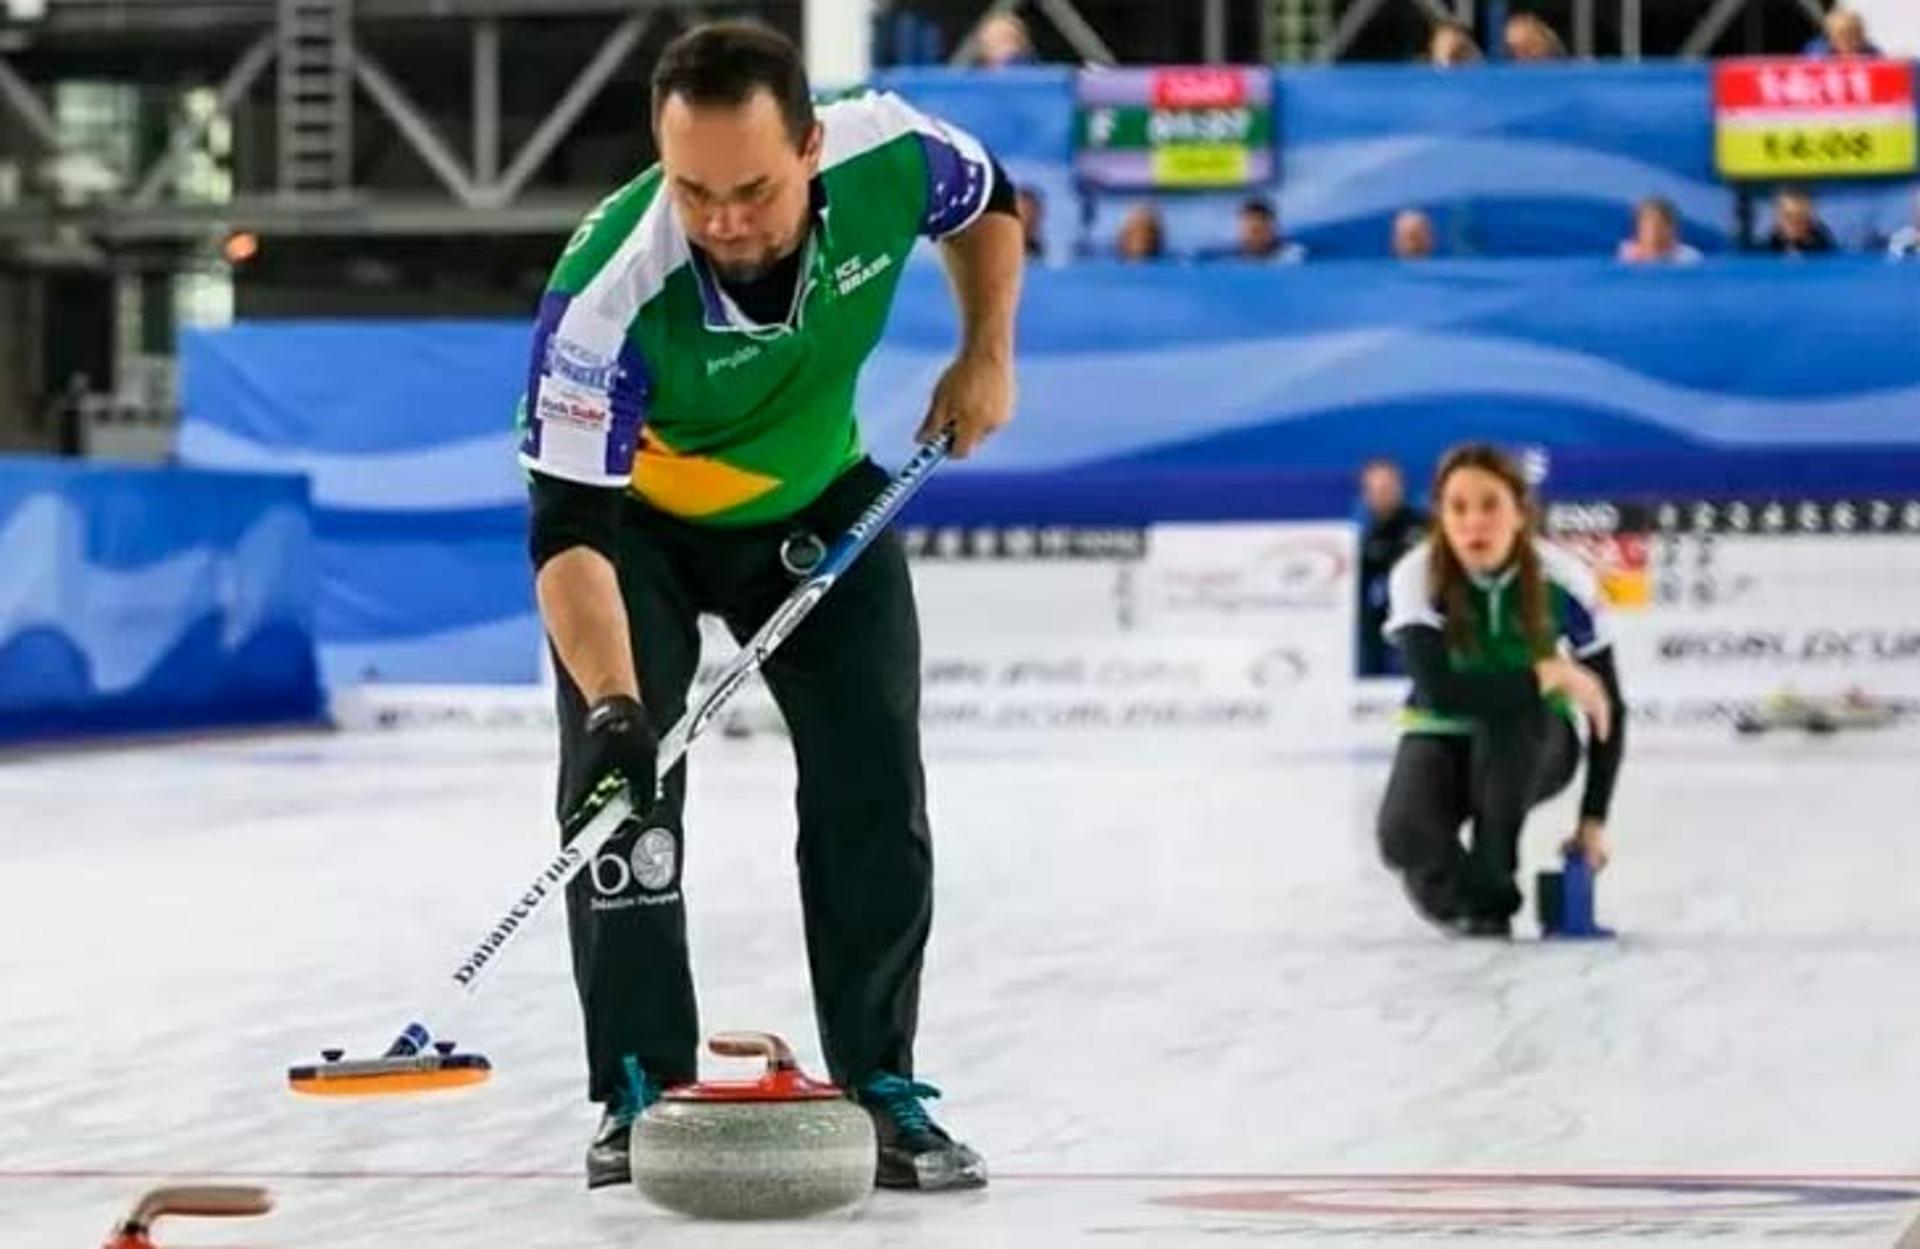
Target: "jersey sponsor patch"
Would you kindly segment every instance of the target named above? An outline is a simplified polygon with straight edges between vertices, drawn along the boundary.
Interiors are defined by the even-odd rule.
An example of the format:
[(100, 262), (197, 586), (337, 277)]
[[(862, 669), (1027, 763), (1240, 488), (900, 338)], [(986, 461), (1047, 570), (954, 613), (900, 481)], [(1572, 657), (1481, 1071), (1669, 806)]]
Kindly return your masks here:
[(575, 384), (580, 387), (610, 392), (616, 380), (618, 361), (598, 354), (568, 340), (556, 332), (547, 340), (542, 370), (546, 377)]
[(589, 432), (604, 433), (611, 425), (611, 396), (605, 392), (554, 377), (548, 377), (539, 384), (534, 418), (546, 425), (558, 424)]
[(532, 348), (521, 444), (522, 461), (527, 467), (579, 483), (623, 484), (630, 470), (643, 421), (648, 377), (636, 351), (623, 341), (611, 354), (570, 337), (563, 322), (571, 300), (565, 294), (551, 293), (543, 301)]

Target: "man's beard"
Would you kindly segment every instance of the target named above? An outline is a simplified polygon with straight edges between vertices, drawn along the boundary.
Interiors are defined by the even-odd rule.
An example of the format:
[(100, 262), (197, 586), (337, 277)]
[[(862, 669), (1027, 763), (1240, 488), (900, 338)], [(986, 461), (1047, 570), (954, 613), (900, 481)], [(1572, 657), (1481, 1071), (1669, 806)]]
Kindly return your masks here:
[(780, 255), (770, 253), (749, 260), (725, 261), (710, 257), (711, 268), (722, 281), (735, 285), (749, 284), (763, 277), (779, 262)]
[(732, 285), (749, 284), (763, 278), (783, 263), (804, 245), (807, 236), (804, 228), (787, 245), (772, 247), (753, 257), (728, 260), (709, 253), (707, 258), (712, 271), (723, 281)]

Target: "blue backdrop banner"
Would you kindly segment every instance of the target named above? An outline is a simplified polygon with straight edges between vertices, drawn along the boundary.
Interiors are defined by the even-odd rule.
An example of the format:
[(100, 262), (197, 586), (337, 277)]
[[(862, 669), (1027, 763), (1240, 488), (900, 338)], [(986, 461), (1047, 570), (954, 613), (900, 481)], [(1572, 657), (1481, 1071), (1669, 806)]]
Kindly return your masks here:
[(312, 720), (321, 713), (314, 650), (315, 551), (306, 482), (297, 477), (111, 467), (44, 459), (0, 458), (0, 643), (0, 741), (15, 742), (77, 735)]
[[(1418, 476), (1445, 445), (1471, 436), (1538, 445), (1558, 455), (1920, 446), (1920, 286), (1912, 270), (1862, 259), (1802, 263), (1724, 259), (1688, 269), (1640, 270), (1598, 261), (1341, 262), (1290, 268), (1083, 266), (1031, 274), (1020, 320), (1020, 418), (977, 459), (942, 472), (1108, 470), (1124, 481), (1143, 470), (1348, 470), (1367, 455), (1393, 455)], [(322, 574), (318, 626), (328, 679), (532, 681), (541, 652), (525, 551), (524, 495), (510, 426), (530, 335), (522, 323), (255, 324), (185, 338), (182, 457), (199, 465), (311, 474)], [(955, 340), (950, 294), (935, 266), (907, 271), (887, 337), (868, 368), (859, 397), (867, 445), (885, 460), (902, 455)]]
[[(1461, 437), (1484, 436), (1564, 448), (1663, 449), (1910, 443), (1920, 440), (1920, 357), (1909, 345), (1920, 322), (1920, 284), (1914, 271), (1864, 259), (1802, 264), (1732, 258), (1691, 268), (1652, 270), (1593, 261), (1449, 262), (1417, 266), (1365, 261), (1271, 270), (1090, 265), (1032, 275), (1021, 309), (1021, 419), (988, 456), (993, 468), (1054, 469), (1093, 464), (1350, 465), (1373, 453), (1422, 462)], [(909, 272), (887, 337), (860, 392), (871, 444), (885, 448), (911, 431), (955, 339), (949, 299), (938, 272)]]
[(511, 414), (524, 380), (528, 330), (515, 322), (265, 323), (182, 335), (184, 419), (178, 449), (188, 463), (235, 469), (294, 471), (310, 476), (315, 504), (321, 577), (318, 623), (322, 672), (330, 686), (372, 680), (527, 682), (538, 674), (539, 628), (530, 597), (522, 485)]

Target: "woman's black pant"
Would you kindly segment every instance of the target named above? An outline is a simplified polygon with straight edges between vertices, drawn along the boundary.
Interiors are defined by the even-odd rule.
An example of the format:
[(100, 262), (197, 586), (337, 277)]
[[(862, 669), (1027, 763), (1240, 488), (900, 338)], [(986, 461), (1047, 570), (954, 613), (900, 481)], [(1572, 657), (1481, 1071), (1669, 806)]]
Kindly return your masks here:
[[(1470, 734), (1408, 733), (1400, 740), (1378, 822), (1379, 843), (1386, 862), (1403, 874), (1414, 901), (1430, 917), (1444, 922), (1465, 917), (1508, 917), (1521, 907), (1521, 894), (1515, 882), (1520, 835), (1528, 812), (1568, 786), (1577, 768), (1579, 740), (1566, 718), (1544, 707), (1523, 716), (1482, 723)], [(1471, 826), (1465, 846), (1461, 838), (1462, 825)]]

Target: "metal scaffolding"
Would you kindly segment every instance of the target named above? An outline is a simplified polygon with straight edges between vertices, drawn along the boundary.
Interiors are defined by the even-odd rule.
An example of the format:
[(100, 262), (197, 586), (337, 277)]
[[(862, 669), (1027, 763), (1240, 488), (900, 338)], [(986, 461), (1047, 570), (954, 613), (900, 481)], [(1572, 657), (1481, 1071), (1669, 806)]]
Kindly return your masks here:
[[(706, 0), (50, 0), (35, 21), (0, 20), (0, 131), (10, 130), (41, 164), (64, 158), (53, 85), (104, 48), (120, 47), (123, 60), (150, 60), (153, 47), (206, 61), (211, 49), (228, 49), (213, 93), (216, 109), (174, 119), (166, 142), (111, 193), (61, 196), (40, 186), (0, 207), (0, 242), (34, 246), (109, 247), (128, 242), (203, 242), (233, 229), (304, 235), (397, 235), (564, 232), (606, 188), (587, 186), (533, 190), (535, 179), (652, 31), (702, 15)], [(1205, 58), (1227, 59), (1230, 30), (1259, 24), (1264, 54), (1290, 60), (1336, 61), (1348, 55), (1370, 22), (1395, 7), (1473, 25), (1480, 4), (1462, 0), (1194, 0)], [(559, 17), (601, 24), (601, 33), (571, 73), (540, 66), (555, 95), (536, 119), (516, 115), (518, 145), (508, 151), (502, 112), (502, 27), (518, 19)], [(193, 202), (174, 193), (181, 170), (204, 155), (214, 124), (244, 111), (264, 119), (270, 99), (273, 161), (255, 164), (221, 203)], [(418, 70), (379, 51), (384, 26), (428, 23), (467, 40), (472, 92), (456, 109), (422, 107)], [(981, 24), (997, 14), (1018, 13), (1046, 23), (1086, 63), (1111, 64), (1119, 58), (1093, 21), (1122, 13), (1102, 0), (993, 0), (968, 10), (978, 15), (953, 60), (970, 58)], [(1650, 0), (1572, 0), (1569, 42), (1579, 57), (1596, 54), (1596, 26), (1605, 17), (1628, 58), (1641, 56), (1643, 19)], [(432, 182), (406, 191), (356, 183), (352, 158), (361, 135), (395, 135), (429, 172)], [(1743, 13), (1758, 11), (1766, 0), (1688, 0), (1696, 19), (1681, 54), (1704, 55)], [(1812, 21), (1824, 17), (1823, 0), (1792, 0)]]
[(1262, 12), (1261, 44), (1270, 60), (1282, 63), (1298, 63), (1316, 59), (1319, 51), (1330, 39), (1333, 27), (1333, 0), (1268, 0)]
[[(601, 185), (530, 193), (529, 185), (657, 22), (684, 22), (700, 15), (700, 0), (239, 0), (54, 0), (38, 23), (1, 23), (0, 68), (0, 124), (9, 119), (42, 166), (61, 156), (61, 132), (50, 103), (54, 82), (34, 82), (20, 68), (22, 47), (62, 50), (104, 37), (135, 39), (158, 32), (215, 29), (239, 48), (217, 83), (214, 113), (174, 118), (164, 146), (118, 190), (77, 205), (43, 192), (0, 207), (0, 240), (28, 246), (79, 236), (106, 248), (129, 243), (201, 242), (243, 229), (283, 235), (436, 235), (470, 233), (564, 233), (607, 189)], [(605, 32), (513, 152), (503, 147), (501, 60), (502, 22), (530, 16), (584, 18), (608, 22)], [(393, 71), (369, 45), (383, 22), (432, 17), (440, 26), (462, 25), (470, 50), (472, 89), (463, 116), (434, 115), (417, 103), (405, 74)], [(189, 202), (171, 193), (182, 166), (206, 150), (213, 123), (267, 97), (271, 70), (274, 162), (222, 203)], [(355, 182), (352, 161), (356, 131), (371, 123), (390, 127), (431, 173), (443, 194), (385, 190)]]

